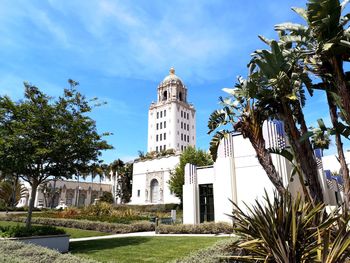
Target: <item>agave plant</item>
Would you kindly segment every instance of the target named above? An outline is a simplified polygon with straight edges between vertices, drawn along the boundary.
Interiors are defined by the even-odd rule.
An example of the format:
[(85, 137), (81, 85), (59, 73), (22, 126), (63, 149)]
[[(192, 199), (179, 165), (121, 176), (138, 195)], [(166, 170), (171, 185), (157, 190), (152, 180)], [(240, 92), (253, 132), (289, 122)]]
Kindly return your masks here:
[(235, 245), (244, 250), (244, 256), (232, 256), (228, 258), (246, 262), (262, 262), (293, 263), (312, 262), (335, 263), (348, 262), (350, 254), (350, 233), (348, 225), (349, 221), (349, 215), (340, 215), (338, 210), (328, 214), (325, 211), (325, 205), (320, 203), (315, 206), (310, 203), (305, 201), (299, 196), (293, 199), (290, 194), (280, 195), (275, 194), (272, 201), (266, 192), (264, 205), (257, 201), (252, 207), (246, 206), (247, 213), (234, 204), (233, 217), (235, 233), (240, 237)]

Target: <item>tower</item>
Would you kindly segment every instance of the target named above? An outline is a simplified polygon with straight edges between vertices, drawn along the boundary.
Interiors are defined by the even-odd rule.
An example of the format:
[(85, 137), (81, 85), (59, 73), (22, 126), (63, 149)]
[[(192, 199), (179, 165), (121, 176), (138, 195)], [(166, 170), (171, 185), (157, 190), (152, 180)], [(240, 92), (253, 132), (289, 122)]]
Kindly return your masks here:
[(173, 149), (177, 152), (182, 152), (189, 146), (195, 146), (196, 141), (195, 112), (194, 106), (187, 101), (187, 88), (176, 74), (174, 68), (171, 68), (168, 75), (159, 83), (157, 90), (157, 102), (152, 102), (149, 109), (148, 124), (148, 152), (154, 151), (158, 152), (170, 149)]

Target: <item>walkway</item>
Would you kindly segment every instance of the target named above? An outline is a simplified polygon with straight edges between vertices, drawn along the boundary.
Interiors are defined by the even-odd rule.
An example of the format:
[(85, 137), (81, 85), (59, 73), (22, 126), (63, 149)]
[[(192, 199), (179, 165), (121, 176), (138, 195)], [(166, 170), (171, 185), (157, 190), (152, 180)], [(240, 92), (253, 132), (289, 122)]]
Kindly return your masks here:
[(157, 234), (153, 231), (151, 232), (138, 232), (122, 234), (115, 234), (104, 236), (99, 236), (80, 238), (74, 238), (70, 239), (70, 242), (87, 241), (94, 240), (111, 239), (116, 238), (133, 237), (158, 236), (156, 237), (167, 236), (176, 236), (187, 237), (185, 236), (192, 237), (229, 237), (234, 235), (226, 234), (218, 234), (220, 235), (214, 234)]

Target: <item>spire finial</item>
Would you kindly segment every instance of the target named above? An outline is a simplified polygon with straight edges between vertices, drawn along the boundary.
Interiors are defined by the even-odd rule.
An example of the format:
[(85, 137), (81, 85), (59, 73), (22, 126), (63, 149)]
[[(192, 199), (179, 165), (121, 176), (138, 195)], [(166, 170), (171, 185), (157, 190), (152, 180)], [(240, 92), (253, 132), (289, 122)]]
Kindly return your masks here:
[(171, 75), (174, 75), (175, 74), (175, 70), (174, 67), (171, 67), (169, 71)]

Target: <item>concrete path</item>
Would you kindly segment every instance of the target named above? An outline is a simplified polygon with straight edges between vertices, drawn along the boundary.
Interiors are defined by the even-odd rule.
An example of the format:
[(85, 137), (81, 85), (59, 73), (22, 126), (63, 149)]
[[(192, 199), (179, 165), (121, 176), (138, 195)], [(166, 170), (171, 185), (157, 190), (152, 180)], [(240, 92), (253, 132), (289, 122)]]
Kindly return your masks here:
[(115, 234), (104, 236), (99, 236), (80, 238), (74, 238), (70, 239), (70, 242), (87, 241), (94, 240), (111, 239), (116, 238), (133, 237), (158, 236), (156, 237), (168, 236), (195, 237), (229, 237), (234, 235), (226, 234), (222, 234), (218, 235), (214, 234), (157, 234), (153, 231), (151, 232), (140, 232), (121, 234)]

